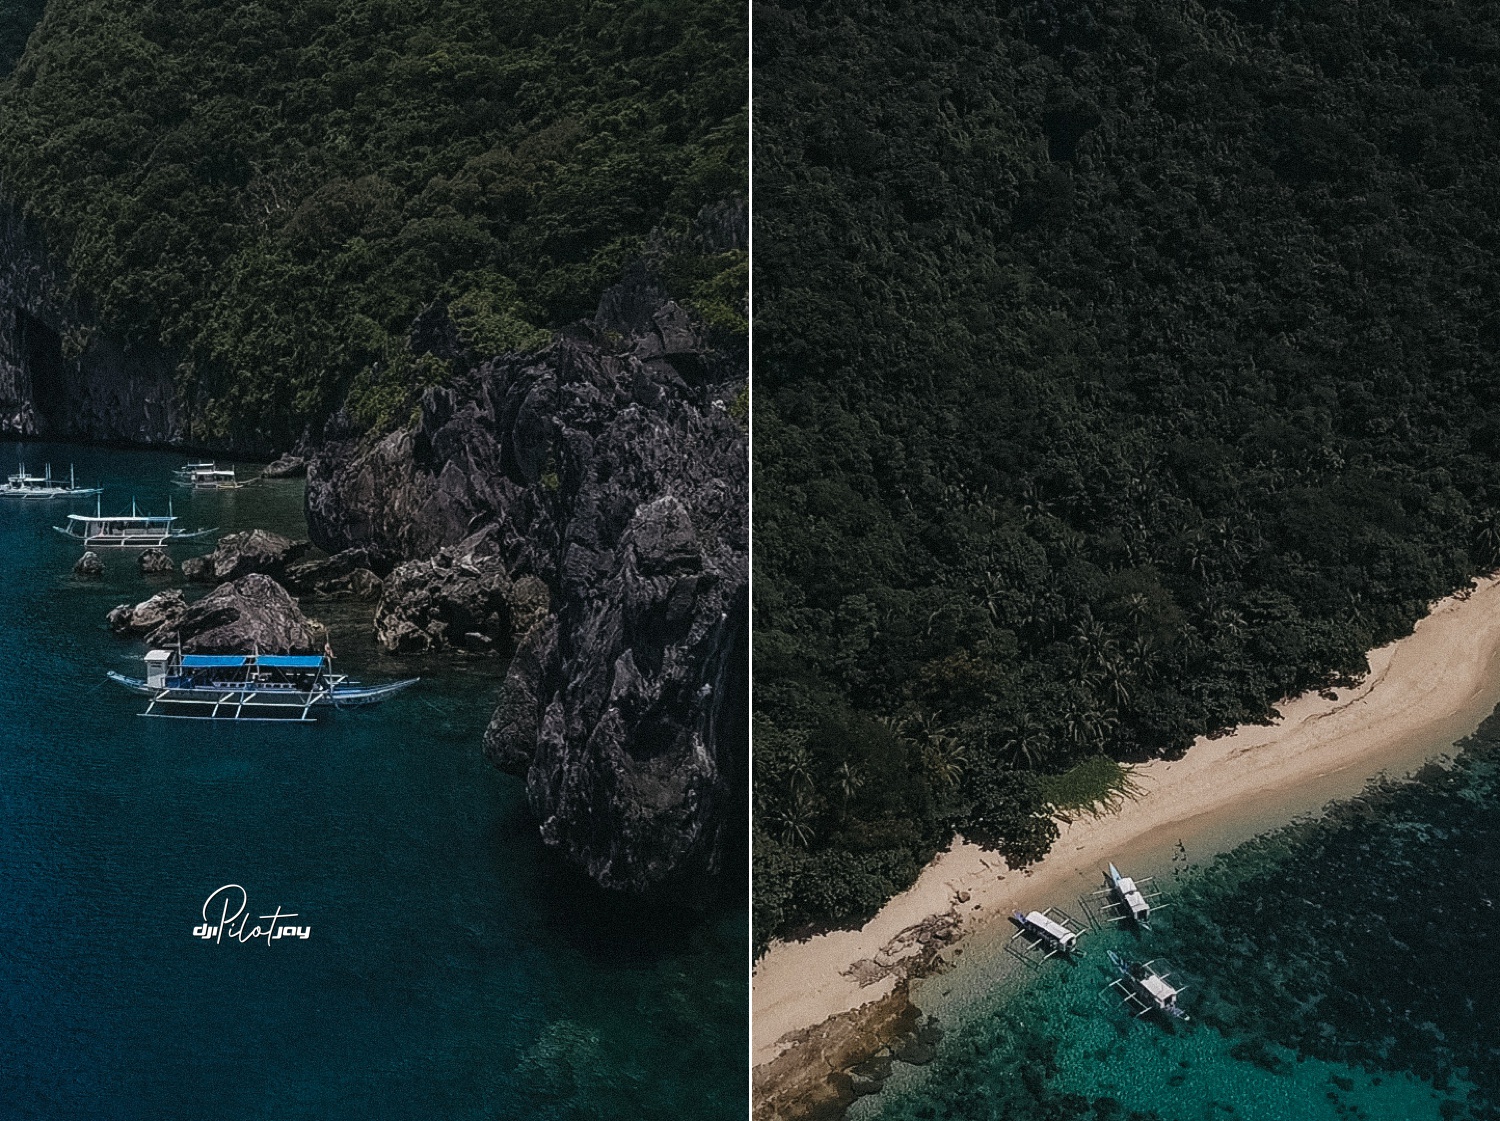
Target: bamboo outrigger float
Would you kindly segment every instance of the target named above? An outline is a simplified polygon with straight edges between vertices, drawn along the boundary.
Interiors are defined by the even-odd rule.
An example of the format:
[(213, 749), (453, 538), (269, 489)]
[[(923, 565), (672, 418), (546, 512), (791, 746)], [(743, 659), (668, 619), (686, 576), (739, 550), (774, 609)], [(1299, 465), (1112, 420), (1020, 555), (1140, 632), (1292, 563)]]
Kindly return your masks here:
[(220, 468), (213, 462), (187, 464), (177, 469), (173, 476), (176, 484), (199, 489), (228, 490), (241, 488), (246, 484), (237, 480), (236, 473), (232, 467)]
[(200, 539), (218, 531), (212, 528), (189, 531), (175, 528), (176, 515), (158, 516), (141, 515), (133, 501), (130, 515), (103, 516), (97, 503), (95, 516), (69, 514), (66, 526), (54, 526), (55, 531), (89, 548), (160, 548), (171, 542)]
[(46, 465), (45, 472), (42, 476), (28, 475), (24, 463), (19, 465), (17, 473), (8, 476), (6, 483), (0, 487), (0, 497), (19, 498), (25, 500), (34, 500), (96, 496), (102, 494), (102, 488), (77, 486), (73, 465), (70, 464), (67, 482), (52, 479), (50, 463)]
[(212, 655), (184, 654), (179, 651), (151, 650), (145, 655), (146, 677), (136, 679), (110, 670), (107, 677), (132, 691), (152, 698), (142, 716), (188, 719), (215, 719), (236, 721), (314, 723), (318, 710), (360, 707), (379, 703), (419, 682), (419, 677), (376, 685), (364, 685), (332, 670), (331, 656), (276, 655), (260, 654)]
[(1158, 969), (1155, 961), (1139, 962), (1129, 960), (1111, 950), (1108, 957), (1120, 975), (1105, 990), (1113, 990), (1122, 997), (1122, 1005), (1130, 1009), (1137, 1018), (1153, 1013), (1158, 1013), (1186, 1022), (1191, 1018), (1178, 1004), (1178, 996), (1187, 987), (1172, 984), (1168, 979), (1171, 975)]

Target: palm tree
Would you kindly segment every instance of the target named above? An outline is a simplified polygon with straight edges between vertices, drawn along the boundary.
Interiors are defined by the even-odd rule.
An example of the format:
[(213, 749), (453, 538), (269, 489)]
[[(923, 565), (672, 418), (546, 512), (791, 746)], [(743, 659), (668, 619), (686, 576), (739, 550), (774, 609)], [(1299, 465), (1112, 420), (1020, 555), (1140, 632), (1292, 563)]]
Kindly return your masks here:
[(1013, 764), (1022, 768), (1034, 768), (1046, 754), (1047, 740), (1045, 733), (1030, 716), (1023, 716), (1019, 718), (1008, 732), (1004, 747), (1011, 757)]
[(770, 823), (779, 840), (788, 845), (796, 845), (804, 849), (810, 848), (815, 836), (813, 826), (815, 814), (815, 805), (809, 791), (798, 787), (789, 789), (787, 797), (779, 801), (772, 813)]
[(963, 776), (967, 768), (968, 760), (967, 744), (955, 737), (945, 735), (934, 738), (923, 752), (924, 765), (942, 787), (954, 786)]
[(864, 786), (866, 781), (859, 767), (846, 758), (839, 766), (835, 773), (835, 781), (841, 795), (846, 810), (848, 805)]

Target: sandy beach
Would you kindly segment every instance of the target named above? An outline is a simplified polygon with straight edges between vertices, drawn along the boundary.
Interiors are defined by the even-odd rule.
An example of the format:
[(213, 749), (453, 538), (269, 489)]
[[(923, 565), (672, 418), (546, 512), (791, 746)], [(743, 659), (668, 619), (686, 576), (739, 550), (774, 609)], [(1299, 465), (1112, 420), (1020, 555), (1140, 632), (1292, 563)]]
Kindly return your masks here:
[(1337, 690), (1335, 700), (1312, 692), (1282, 704), (1274, 724), (1244, 726), (1225, 736), (1199, 739), (1181, 760), (1152, 762), (1134, 773), (1145, 793), (1113, 815), (1067, 822), (1048, 857), (1024, 871), (1009, 871), (999, 855), (960, 841), (930, 864), (913, 887), (895, 898), (861, 930), (831, 932), (802, 942), (774, 943), (755, 968), (753, 984), (753, 1057), (761, 1098), (791, 1077), (827, 1078), (836, 1064), (816, 1054), (826, 1021), (857, 1025), (862, 1007), (871, 1015), (904, 994), (907, 968), (932, 950), (935, 929), (943, 946), (1003, 921), (1012, 910), (1072, 900), (1084, 885), (1096, 886), (1105, 862), (1174, 843), (1181, 834), (1207, 838), (1218, 851), (1358, 790), (1380, 773), (1405, 774), (1474, 730), (1500, 700), (1500, 581), (1484, 580), (1471, 593), (1440, 601), (1408, 637), (1369, 654), (1370, 673), (1357, 687)]

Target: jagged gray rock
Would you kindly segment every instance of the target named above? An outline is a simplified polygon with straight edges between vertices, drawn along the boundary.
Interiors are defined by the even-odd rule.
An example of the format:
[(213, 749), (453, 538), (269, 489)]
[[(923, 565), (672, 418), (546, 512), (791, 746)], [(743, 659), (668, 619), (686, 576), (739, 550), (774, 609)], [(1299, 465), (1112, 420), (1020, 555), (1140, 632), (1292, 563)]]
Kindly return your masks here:
[(90, 550), (83, 553), (74, 565), (72, 570), (75, 575), (84, 578), (98, 578), (103, 576), (105, 571), (104, 564), (98, 554)]
[(506, 654), (548, 615), (549, 595), (546, 585), (533, 575), (512, 579), (498, 553), (474, 551), (488, 541), (444, 549), (433, 559), (400, 564), (388, 577), (373, 620), (377, 642), (387, 653), (417, 653), (446, 648), (477, 654)]
[(378, 601), (385, 587), (383, 581), (376, 571), (377, 566), (389, 572), (389, 566), (363, 548), (344, 551), (327, 558), (297, 562), (287, 567), (283, 580), (285, 586), (296, 595), (320, 598), (352, 598)]
[(205, 557), (191, 558), (183, 564), (183, 577), (195, 582), (216, 584), (237, 579), (251, 573), (260, 573), (280, 579), (284, 575), (289, 565), (299, 559), (311, 545), (306, 541), (298, 541), (260, 528), (225, 535), (218, 540), (216, 549)]
[[(323, 652), (328, 636), (324, 625), (305, 616), (291, 595), (268, 575), (254, 573), (219, 586), (172, 619), (168, 619), (146, 636), (148, 644), (159, 647), (171, 647), (180, 644), (185, 653), (233, 653), (314, 654)], [(176, 595), (181, 599), (181, 592), (167, 592), (162, 596)]]
[[(745, 354), (718, 352), (643, 267), (603, 297), (597, 318), (534, 355), (503, 355), (424, 395), (416, 424), (373, 442), (337, 416), (309, 465), (307, 508), (312, 539), (327, 552), (361, 548), (392, 562), (427, 558), (485, 531), (511, 577), (535, 576), (551, 590), (552, 611), (516, 650), (485, 743), (491, 759), (524, 777), (543, 838), (606, 887), (637, 893), (683, 885), (717, 871), (728, 831), (742, 828), (748, 723), (747, 624), (748, 478), (745, 431), (723, 408), (745, 385)], [(424, 326), (424, 337), (448, 338), (435, 319)]]
[(144, 635), (175, 623), (181, 619), (188, 609), (183, 593), (175, 588), (157, 594), (137, 604), (121, 604), (108, 613), (107, 622), (113, 632), (128, 635)]
[(306, 474), (307, 461), (304, 457), (287, 453), (282, 455), (263, 469), (262, 476), (271, 479), (276, 479), (300, 477)]
[(157, 575), (174, 573), (177, 567), (174, 561), (163, 549), (148, 549), (141, 554), (138, 559), (138, 566), (143, 573)]

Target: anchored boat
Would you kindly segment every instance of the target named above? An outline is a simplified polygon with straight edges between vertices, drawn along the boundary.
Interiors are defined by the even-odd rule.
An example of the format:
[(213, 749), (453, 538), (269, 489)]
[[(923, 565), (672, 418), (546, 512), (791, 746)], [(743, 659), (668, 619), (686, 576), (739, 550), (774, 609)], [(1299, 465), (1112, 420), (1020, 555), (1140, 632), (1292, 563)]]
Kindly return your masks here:
[(1150, 918), (1153, 910), (1166, 905), (1155, 902), (1160, 899), (1161, 892), (1154, 890), (1154, 877), (1136, 880), (1121, 874), (1113, 863), (1109, 863), (1106, 875), (1107, 886), (1094, 894), (1094, 898), (1105, 898), (1109, 900), (1101, 909), (1104, 917), (1113, 922), (1131, 919), (1144, 930), (1150, 930)]
[(246, 485), (238, 480), (234, 468), (220, 468), (213, 462), (189, 464), (181, 467), (174, 474), (174, 480), (177, 484), (198, 489), (238, 489)]
[(331, 657), (321, 656), (251, 654), (223, 655), (184, 654), (179, 651), (151, 650), (145, 655), (146, 673), (144, 680), (109, 671), (108, 677), (129, 690), (152, 698), (143, 716), (244, 721), (314, 722), (316, 710), (359, 707), (379, 703), (419, 682), (419, 677), (369, 686), (333, 671)]
[(70, 464), (67, 482), (52, 479), (50, 464), (46, 465), (44, 476), (28, 475), (24, 463), (19, 465), (18, 472), (9, 476), (5, 484), (0, 487), (0, 497), (34, 499), (75, 498), (101, 495), (102, 488), (79, 487), (76, 483), (73, 466)]
[(1044, 911), (1014, 912), (1012, 918), (1019, 929), (1012, 937), (1010, 948), (1014, 949), (1019, 939), (1025, 942), (1025, 951), (1037, 950), (1042, 953), (1041, 961), (1045, 961), (1058, 954), (1082, 956), (1077, 943), (1085, 929), (1075, 918), (1055, 907), (1049, 907)]
[(133, 500), (130, 515), (103, 516), (97, 503), (95, 516), (69, 514), (66, 526), (53, 526), (57, 532), (89, 548), (105, 547), (126, 548), (161, 548), (170, 542), (199, 539), (215, 533), (217, 529), (181, 530), (174, 525), (177, 519), (174, 515), (160, 516), (141, 516)]
[(1188, 1021), (1191, 1017), (1178, 1005), (1178, 996), (1186, 987), (1170, 984), (1169, 974), (1158, 969), (1155, 961), (1139, 962), (1129, 960), (1111, 950), (1108, 957), (1120, 975), (1107, 987), (1122, 996), (1122, 1002), (1138, 1018), (1153, 1012), (1158, 1012), (1179, 1020)]

